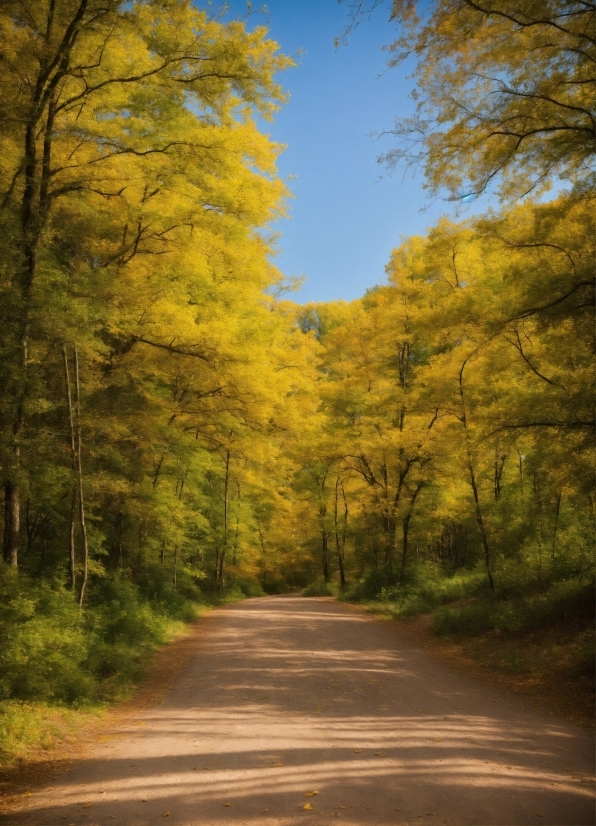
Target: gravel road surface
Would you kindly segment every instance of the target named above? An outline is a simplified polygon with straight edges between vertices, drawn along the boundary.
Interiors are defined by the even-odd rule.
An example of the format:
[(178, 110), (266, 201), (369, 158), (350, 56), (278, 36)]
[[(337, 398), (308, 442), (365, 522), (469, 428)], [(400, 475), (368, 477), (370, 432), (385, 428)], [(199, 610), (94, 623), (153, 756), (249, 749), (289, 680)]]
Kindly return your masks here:
[(465, 676), (440, 663), (399, 634), (399, 625), (371, 618), (360, 611), (329, 600), (284, 596), (255, 599), (216, 610), (203, 620), (195, 655), (162, 703), (125, 717), (65, 772), (24, 799), (19, 810), (0, 821), (11, 826), (192, 826), (294, 826), (434, 824), (483, 826), (529, 824), (564, 826), (594, 823), (593, 740), (590, 733)]

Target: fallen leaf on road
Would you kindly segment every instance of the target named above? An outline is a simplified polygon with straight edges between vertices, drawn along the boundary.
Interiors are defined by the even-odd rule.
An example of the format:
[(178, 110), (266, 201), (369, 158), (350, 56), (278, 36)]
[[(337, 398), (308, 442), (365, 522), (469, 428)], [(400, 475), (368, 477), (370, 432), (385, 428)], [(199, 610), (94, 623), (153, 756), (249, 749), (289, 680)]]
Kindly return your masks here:
[(273, 767), (279, 767), (283, 766), (283, 763), (275, 763), (270, 765)]
[(355, 748), (354, 753), (361, 753), (362, 751), (362, 749), (356, 749)]
[(313, 790), (315, 791), (312, 791), (304, 793), (304, 796), (308, 797), (312, 797), (319, 794), (318, 790)]
[(162, 817), (166, 817), (170, 816), (170, 813), (168, 812), (164, 812), (162, 815)]
[(225, 803), (224, 804), (225, 807), (230, 807), (231, 805), (231, 803), (227, 802)]
[(309, 803), (307, 803), (301, 807), (304, 810), (312, 810), (313, 808), (313, 806)]

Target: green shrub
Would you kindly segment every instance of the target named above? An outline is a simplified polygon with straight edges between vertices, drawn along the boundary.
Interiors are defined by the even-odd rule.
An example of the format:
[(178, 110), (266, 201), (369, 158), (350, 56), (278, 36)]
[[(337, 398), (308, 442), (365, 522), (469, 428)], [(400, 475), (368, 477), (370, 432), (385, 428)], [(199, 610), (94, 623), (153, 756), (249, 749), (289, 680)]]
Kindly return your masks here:
[(317, 581), (305, 587), (301, 592), (303, 596), (314, 597), (319, 597), (328, 596), (333, 597), (337, 595), (337, 589), (330, 583), (326, 583), (323, 581)]
[(236, 583), (245, 597), (257, 597), (264, 596), (265, 592), (259, 582), (251, 579), (238, 580)]
[(440, 635), (472, 635), (492, 630), (511, 635), (537, 629), (563, 620), (568, 621), (577, 618), (589, 622), (594, 610), (594, 587), (592, 583), (588, 584), (576, 581), (557, 583), (544, 593), (534, 593), (511, 599), (490, 599), (478, 600), (468, 604), (444, 607), (436, 611), (434, 618), (434, 631)]
[(92, 693), (94, 680), (86, 668), (89, 646), (89, 641), (76, 604), (71, 594), (58, 584), (40, 581), (34, 584), (27, 578), (7, 570), (0, 572), (0, 637), (2, 644), (0, 651), (0, 699), (75, 701)]
[(358, 593), (371, 593), (373, 587), (380, 587), (374, 597), (366, 600), (370, 610), (394, 617), (407, 616), (430, 611), (446, 603), (470, 597), (487, 589), (484, 571), (462, 570), (452, 573), (446, 573), (442, 567), (435, 563), (426, 562), (412, 565), (405, 576), (390, 584), (389, 578), (381, 576), (368, 578), (349, 593), (349, 599), (357, 598)]
[(0, 700), (12, 700), (79, 704), (117, 696), (139, 679), (151, 651), (168, 639), (181, 623), (193, 620), (197, 614), (197, 606), (160, 578), (160, 572), (149, 571), (144, 585), (153, 598), (152, 603), (139, 586), (122, 573), (93, 579), (88, 589), (88, 600), (83, 611), (79, 610), (74, 594), (60, 582), (40, 579), (33, 581), (24, 574), (2, 569), (0, 577)]

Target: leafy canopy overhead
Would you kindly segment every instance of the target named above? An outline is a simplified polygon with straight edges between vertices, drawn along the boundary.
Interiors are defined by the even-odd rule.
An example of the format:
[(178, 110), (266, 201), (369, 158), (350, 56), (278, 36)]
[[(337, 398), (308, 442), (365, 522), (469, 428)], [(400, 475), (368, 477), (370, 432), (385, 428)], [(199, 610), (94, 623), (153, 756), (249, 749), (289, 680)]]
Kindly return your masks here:
[[(502, 198), (518, 198), (532, 191), (538, 192), (561, 180), (583, 185), (592, 173), (596, 144), (596, 5), (586, 0), (433, 0), (425, 4), (414, 0), (393, 0), (391, 18), (401, 26), (399, 37), (387, 47), (392, 67), (413, 54), (418, 60), (415, 72), (417, 109), (413, 118), (398, 118), (392, 131), (399, 143), (381, 158), (391, 169), (403, 161), (408, 165), (423, 163), (429, 188), (435, 192), (445, 187), (453, 200), (478, 195), (497, 183)], [(355, 26), (380, 4), (379, 0), (350, 2), (351, 27)]]

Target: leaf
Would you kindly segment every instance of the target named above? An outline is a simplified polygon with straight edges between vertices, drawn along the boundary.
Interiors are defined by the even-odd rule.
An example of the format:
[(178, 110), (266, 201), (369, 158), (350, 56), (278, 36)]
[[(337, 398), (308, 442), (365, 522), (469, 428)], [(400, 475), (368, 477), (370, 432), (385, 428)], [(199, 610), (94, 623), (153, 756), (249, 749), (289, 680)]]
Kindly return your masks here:
[(314, 807), (309, 803), (307, 803), (302, 806), (303, 811), (304, 810), (313, 810)]
[(315, 790), (312, 791), (303, 793), (305, 794), (303, 795), (307, 797), (312, 797), (319, 794), (319, 791)]

